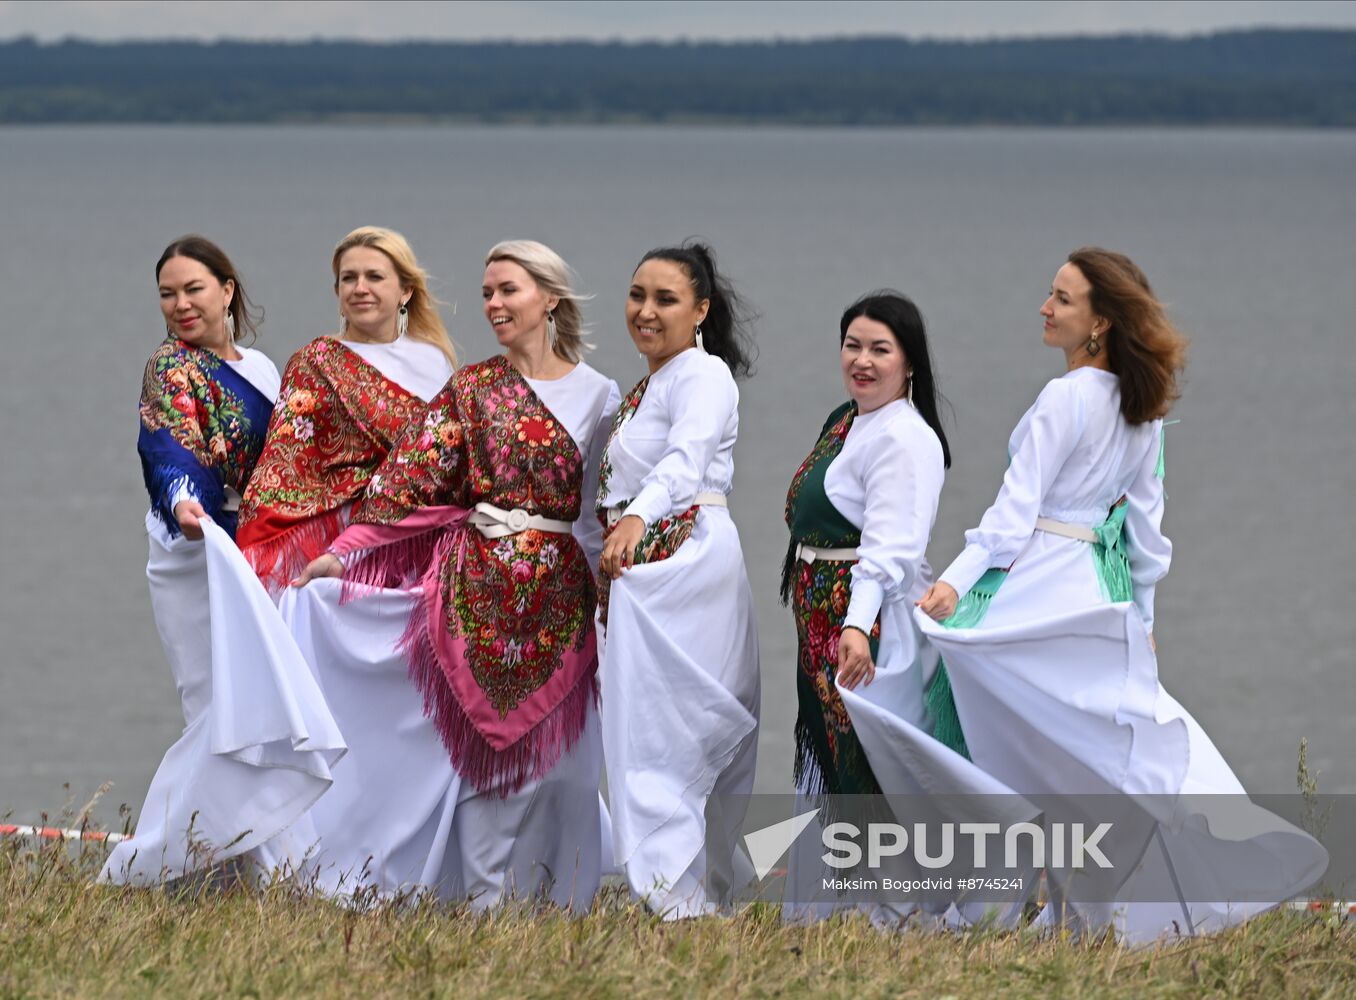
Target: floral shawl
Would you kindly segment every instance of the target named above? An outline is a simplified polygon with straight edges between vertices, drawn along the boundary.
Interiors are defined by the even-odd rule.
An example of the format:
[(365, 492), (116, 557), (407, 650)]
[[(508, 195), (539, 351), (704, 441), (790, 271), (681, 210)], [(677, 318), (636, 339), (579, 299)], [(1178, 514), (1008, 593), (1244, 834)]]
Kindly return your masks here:
[(572, 437), (504, 357), (462, 368), (429, 406), (425, 418), (412, 424), (370, 483), (351, 524), (331, 549), (342, 556), (356, 553), (345, 576), (348, 589), (419, 582), (423, 593), (401, 642), (414, 681), (458, 771), (479, 790), (504, 795), (547, 773), (581, 734), (598, 691), (594, 588), (587, 558), (574, 536), (531, 529), (491, 541), (466, 522), (470, 512), (480, 501), (568, 522), (580, 516), (584, 460)]
[[(823, 489), (826, 470), (840, 452), (856, 415), (856, 406), (850, 402), (831, 413), (814, 447), (792, 479), (786, 502), (786, 521), (792, 537), (783, 574), (783, 598), (790, 598), (798, 637), (797, 702), (794, 775), (797, 786), (813, 793), (846, 794), (873, 794), (881, 791), (835, 684), (839, 641), (851, 594), (852, 560), (800, 560), (794, 552), (798, 543), (827, 548), (854, 548), (860, 544), (860, 531), (834, 507)], [(878, 653), (880, 624), (878, 619), (869, 637), (873, 659)]]
[(333, 337), (320, 337), (301, 348), (288, 363), (262, 455), (245, 496), (241, 511), (239, 545), (265, 583), (276, 589), (284, 585), (328, 546), (344, 527), (342, 508), (362, 495), (371, 476), (408, 423), (424, 412), (425, 401), (383, 376), (379, 370)]
[(236, 513), (222, 511), (226, 488), (243, 494), (263, 448), (272, 401), (216, 355), (170, 337), (159, 346), (146, 365), (139, 408), (140, 422), (138, 445), (144, 480), (153, 512), (173, 537), (181, 532), (173, 510), (176, 493), (187, 483), (210, 517), (234, 537), (236, 530)]
[[(693, 505), (683, 512), (661, 518), (647, 529), (633, 552), (632, 565), (639, 565), (659, 562), (672, 556), (691, 535), (695, 527), (698, 505)], [(650, 377), (646, 376), (637, 383), (622, 401), (613, 419), (599, 472), (598, 503), (597, 516), (603, 527), (604, 543), (618, 524), (608, 524), (603, 499), (609, 495), (613, 467), (610, 456), (610, 445), (635, 413), (649, 384)], [(600, 571), (596, 576), (599, 610), (599, 621), (605, 629), (612, 578)]]

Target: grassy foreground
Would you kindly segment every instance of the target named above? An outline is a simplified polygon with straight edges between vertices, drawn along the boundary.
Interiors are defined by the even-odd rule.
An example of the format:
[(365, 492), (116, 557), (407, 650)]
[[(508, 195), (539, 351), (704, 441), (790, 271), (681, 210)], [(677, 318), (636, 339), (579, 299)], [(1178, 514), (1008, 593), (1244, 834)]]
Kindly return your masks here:
[(1140, 950), (1007, 933), (882, 934), (858, 917), (807, 927), (783, 927), (773, 907), (755, 904), (732, 919), (706, 919), (664, 925), (616, 893), (604, 895), (588, 915), (574, 920), (552, 911), (524, 909), (483, 916), (426, 903), (347, 910), (279, 883), (265, 890), (137, 891), (91, 885), (105, 852), (0, 840), (0, 1000), (34, 997), (521, 997), (647, 997), (715, 995), (964, 998), (1114, 997), (1123, 998), (1270, 997), (1341, 998), (1356, 996), (1356, 926), (1284, 911), (1215, 937)]

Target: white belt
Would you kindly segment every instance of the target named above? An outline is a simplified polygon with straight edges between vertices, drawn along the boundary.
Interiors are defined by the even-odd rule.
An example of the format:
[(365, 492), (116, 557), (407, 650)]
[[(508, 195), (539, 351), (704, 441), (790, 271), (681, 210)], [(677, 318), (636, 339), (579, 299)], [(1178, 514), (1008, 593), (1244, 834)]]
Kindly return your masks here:
[[(693, 506), (707, 506), (728, 507), (728, 500), (725, 494), (713, 492), (701, 492), (696, 495), (693, 502)], [(624, 516), (623, 511), (627, 505), (619, 504), (605, 509), (606, 525), (612, 528)]]
[(858, 557), (857, 548), (827, 548), (798, 544), (796, 550), (796, 558), (812, 564), (816, 561), (857, 561)]
[(1038, 517), (1035, 523), (1036, 530), (1090, 543), (1097, 543), (1099, 539), (1093, 530), (1084, 526), (1071, 524), (1044, 517)]
[(233, 512), (239, 510), (242, 500), (241, 494), (229, 486), (223, 487), (224, 499), (221, 509), (225, 512)]
[(521, 508), (504, 510), (486, 502), (477, 503), (468, 520), (486, 539), (496, 539), (519, 533), (529, 529), (562, 534), (572, 533), (573, 522), (546, 518)]

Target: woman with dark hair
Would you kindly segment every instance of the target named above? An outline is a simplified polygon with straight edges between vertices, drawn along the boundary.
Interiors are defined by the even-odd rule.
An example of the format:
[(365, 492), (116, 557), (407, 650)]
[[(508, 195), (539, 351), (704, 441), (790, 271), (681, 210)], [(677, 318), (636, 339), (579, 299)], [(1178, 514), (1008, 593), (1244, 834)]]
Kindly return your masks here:
[[(811, 452), (794, 475), (787, 495), (786, 518), (791, 538), (783, 570), (782, 596), (793, 608), (798, 640), (794, 776), (797, 792), (830, 817), (859, 808), (865, 821), (883, 799), (831, 799), (824, 796), (930, 795), (937, 792), (993, 796), (1007, 791), (933, 738), (924, 692), (937, 661), (911, 617), (912, 604), (929, 586), (933, 576), (925, 555), (951, 453), (938, 413), (938, 392), (922, 316), (912, 301), (895, 291), (874, 291), (845, 309), (840, 320), (840, 368), (848, 400), (829, 415)], [(793, 848), (783, 912), (790, 919), (823, 918), (842, 904), (836, 891), (821, 891), (832, 873), (819, 859), (819, 838), (806, 837)], [(906, 905), (866, 907), (877, 922), (896, 924), (919, 908)], [(950, 899), (924, 908), (945, 912)]]
[(907, 713), (921, 723), (924, 716), (920, 637), (905, 599), (917, 599), (932, 581), (925, 554), (950, 454), (938, 414), (933, 372), (922, 319), (912, 301), (894, 292), (867, 294), (845, 310), (840, 320), (840, 360), (843, 382), (850, 399), (830, 414), (813, 449), (793, 477), (785, 509), (792, 540), (783, 569), (782, 598), (793, 602), (798, 648), (795, 782), (803, 794), (876, 794), (882, 790), (838, 693), (873, 681), (878, 665), (890, 660), (915, 665), (916, 711)]
[(734, 888), (735, 843), (743, 808), (721, 812), (722, 796), (747, 795), (752, 786), (759, 707), (758, 650), (754, 610), (737, 531), (727, 509), (739, 415), (735, 377), (750, 373), (751, 353), (741, 304), (706, 245), (691, 242), (646, 253), (633, 273), (626, 308), (627, 329), (650, 370), (618, 408), (602, 463), (597, 509), (606, 529), (600, 564), (600, 613), (606, 629), (602, 665), (603, 732), (616, 862), (624, 868), (634, 893), (667, 919), (709, 913)]
[[(1159, 684), (1153, 638), (1155, 586), (1168, 570), (1172, 547), (1160, 529), (1164, 509), (1162, 421), (1176, 397), (1187, 350), (1141, 270), (1122, 254), (1086, 247), (1068, 255), (1042, 308), (1045, 343), (1062, 351), (1068, 373), (1049, 382), (1009, 438), (1010, 461), (997, 499), (966, 537), (966, 547), (918, 603), (916, 618), (944, 657), (966, 747), (975, 764), (1021, 794), (1133, 794), (1150, 821), (1122, 826), (1110, 855), (1139, 860), (1133, 874), (1094, 904), (1076, 897), (1081, 884), (1066, 872), (1050, 870), (1051, 913), (1058, 911), (1078, 928), (1099, 931), (1110, 925), (1130, 941), (1224, 927), (1306, 887), (1323, 872), (1327, 855), (1311, 838), (1247, 802), (1242, 786), (1199, 725)], [(1167, 899), (1171, 903), (1117, 901)]]
[[(234, 546), (237, 510), (260, 456), (279, 381), (277, 369), (264, 353), (238, 344), (237, 337), (257, 330), (239, 273), (219, 246), (194, 234), (172, 242), (154, 268), (167, 335), (146, 366), (142, 387), (138, 450), (151, 505), (145, 521), (150, 548), (147, 570), (154, 616), (179, 692), (186, 728), (164, 758), (150, 786), (133, 838), (116, 846), (101, 875), (111, 881), (151, 884), (246, 854), (265, 868), (300, 858), (306, 845), (277, 839), (329, 785), (328, 765), (342, 746), (312, 678), (299, 658), (283, 662), (279, 674), (266, 680), (213, 658), (211, 605), (229, 606), (234, 596), (222, 565), (240, 557)], [(273, 710), (286, 703), (294, 710), (282, 726)]]

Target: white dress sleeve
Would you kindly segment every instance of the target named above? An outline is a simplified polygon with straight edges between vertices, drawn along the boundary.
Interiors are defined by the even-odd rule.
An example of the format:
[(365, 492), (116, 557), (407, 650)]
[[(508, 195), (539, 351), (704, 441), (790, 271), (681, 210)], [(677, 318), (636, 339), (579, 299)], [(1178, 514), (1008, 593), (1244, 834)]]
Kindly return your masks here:
[(581, 510), (574, 534), (584, 550), (590, 566), (594, 569), (598, 567), (601, 553), (603, 528), (596, 514), (599, 470), (610, 432), (612, 422), (620, 403), (620, 393), (615, 381), (609, 380), (608, 396), (590, 436), (583, 476)]
[(675, 377), (667, 402), (669, 423), (665, 449), (656, 464), (644, 478), (635, 498), (624, 511), (624, 515), (637, 515), (649, 527), (662, 518), (690, 507), (699, 491), (700, 481), (718, 452), (727, 425), (738, 404), (738, 389), (726, 370), (713, 374), (713, 367), (693, 364)]
[(1086, 417), (1083, 399), (1072, 380), (1056, 379), (1046, 385), (1029, 412), (1024, 437), (1014, 442), (1003, 484), (995, 500), (983, 516), (978, 526), (966, 532), (966, 547), (940, 576), (962, 598), (989, 568), (1010, 566), (1031, 538), (1046, 493), (1083, 433)]
[(909, 593), (924, 560), (942, 484), (943, 458), (939, 443), (923, 441), (905, 428), (892, 427), (875, 442), (861, 471), (865, 498), (861, 540), (857, 550), (858, 558), (852, 569), (851, 596), (844, 623), (869, 634), (883, 603)]
[(1127, 494), (1127, 511), (1125, 520), (1134, 602), (1141, 614), (1147, 631), (1152, 632), (1154, 620), (1154, 599), (1156, 584), (1167, 574), (1171, 561), (1172, 545), (1161, 529), (1165, 497), (1163, 482), (1157, 473), (1162, 443), (1161, 424)]

